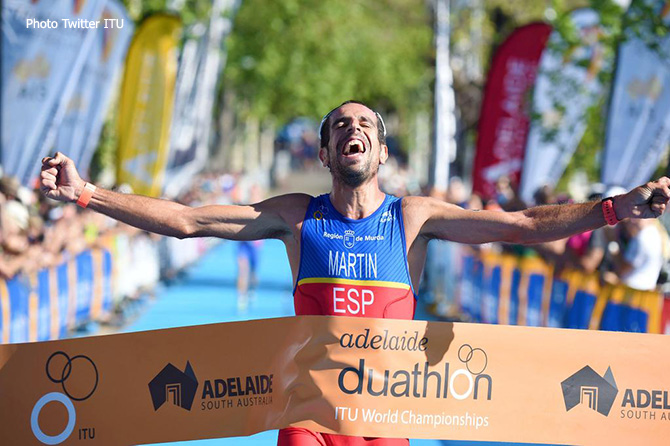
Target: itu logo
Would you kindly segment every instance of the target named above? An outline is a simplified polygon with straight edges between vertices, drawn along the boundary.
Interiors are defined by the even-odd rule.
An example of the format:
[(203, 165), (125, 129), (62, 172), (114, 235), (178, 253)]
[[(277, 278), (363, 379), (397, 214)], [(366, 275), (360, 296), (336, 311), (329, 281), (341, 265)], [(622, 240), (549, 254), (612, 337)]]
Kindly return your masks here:
[(602, 377), (589, 366), (586, 366), (562, 382), (561, 384), (566, 410), (570, 410), (579, 404), (587, 405), (591, 409), (598, 412), (604, 416), (608, 416), (618, 391), (610, 366)]
[(198, 386), (198, 382), (190, 363), (187, 361), (185, 369), (183, 372), (169, 362), (152, 380), (148, 385), (154, 408), (154, 410), (158, 410), (166, 401), (174, 405), (190, 411)]
[(486, 352), (480, 348), (474, 348), (467, 344), (463, 344), (458, 351), (458, 357), (460, 361), (464, 363), (469, 373), (474, 376), (482, 374), (485, 370), (488, 364), (488, 358)]
[(345, 230), (344, 235), (343, 241), (346, 248), (350, 249), (354, 247), (355, 241), (355, 232), (352, 230)]
[[(73, 401), (83, 401), (91, 397), (97, 388), (99, 381), (99, 375), (95, 363), (88, 357), (84, 355), (76, 355), (71, 358), (64, 351), (57, 351), (50, 356), (46, 363), (46, 374), (49, 380), (56, 384), (60, 384), (63, 392), (53, 392), (45, 394), (35, 403), (31, 415), (31, 429), (37, 440), (44, 444), (51, 445), (60, 444), (69, 438), (73, 431), (76, 423), (76, 412)], [(60, 434), (52, 436), (44, 433), (39, 424), (40, 411), (50, 402), (58, 402), (66, 408), (68, 416), (66, 426)], [(93, 439), (95, 435), (94, 428), (89, 428), (84, 430), (80, 429), (80, 440), (83, 431), (85, 438)]]

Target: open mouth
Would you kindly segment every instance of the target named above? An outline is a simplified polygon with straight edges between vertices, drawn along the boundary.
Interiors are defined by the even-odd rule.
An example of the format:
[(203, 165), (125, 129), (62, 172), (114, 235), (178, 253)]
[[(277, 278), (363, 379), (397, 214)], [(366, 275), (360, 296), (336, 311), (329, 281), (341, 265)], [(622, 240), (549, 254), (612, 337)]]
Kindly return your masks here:
[(362, 140), (356, 139), (351, 139), (346, 141), (342, 151), (343, 155), (348, 156), (366, 152), (365, 146)]

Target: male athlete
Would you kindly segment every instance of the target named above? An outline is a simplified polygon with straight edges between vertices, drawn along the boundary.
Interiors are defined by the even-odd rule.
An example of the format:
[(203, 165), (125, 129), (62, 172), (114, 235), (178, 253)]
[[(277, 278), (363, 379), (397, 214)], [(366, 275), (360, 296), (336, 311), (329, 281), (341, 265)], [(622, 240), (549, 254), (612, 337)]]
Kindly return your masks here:
[[(332, 175), (332, 192), (318, 197), (301, 194), (288, 194), (250, 205), (208, 206), (193, 208), (172, 202), (135, 195), (124, 195), (92, 186), (81, 179), (72, 161), (60, 153), (42, 160), (41, 189), (49, 198), (77, 203), (144, 230), (178, 238), (206, 236), (237, 240), (281, 239), (285, 245), (295, 285), (294, 300), (296, 315), (337, 315), (406, 319), (413, 319), (416, 303), (415, 294), (424, 264), (428, 242), (437, 239), (473, 244), (497, 241), (515, 243), (538, 243), (563, 238), (627, 218), (652, 218), (661, 215), (670, 196), (670, 179), (664, 177), (607, 201), (537, 207), (518, 212), (471, 211), (424, 196), (399, 198), (384, 194), (378, 187), (377, 170), (388, 158), (384, 124), (380, 115), (363, 104), (349, 101), (326, 114), (321, 126), (319, 158)], [(407, 439), (371, 439), (316, 433), (305, 429), (289, 428), (279, 432), (279, 446), (348, 445), (408, 445)]]

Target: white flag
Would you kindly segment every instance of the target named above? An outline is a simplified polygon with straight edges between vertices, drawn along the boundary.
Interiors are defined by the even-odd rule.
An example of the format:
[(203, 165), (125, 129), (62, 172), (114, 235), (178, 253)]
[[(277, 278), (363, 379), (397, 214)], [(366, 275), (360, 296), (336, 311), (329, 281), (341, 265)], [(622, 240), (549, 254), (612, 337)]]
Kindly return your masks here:
[(557, 50), (562, 42), (562, 38), (557, 31), (553, 32), (543, 53), (533, 95), (533, 111), (531, 115), (535, 117), (531, 125), (527, 142), (521, 184), (521, 198), (527, 202), (531, 202), (535, 191), (545, 185), (553, 186), (558, 182), (584, 133), (587, 109), (598, 101), (603, 93), (603, 89), (597, 77), (598, 73), (609, 66), (611, 62), (604, 58), (600, 38), (603, 32), (598, 14), (590, 9), (578, 9), (572, 13), (571, 17), (580, 38), (580, 45), (561, 51)]
[(109, 0), (99, 19), (102, 27), (96, 34), (74, 92), (67, 104), (64, 116), (59, 126), (54, 148), (65, 153), (74, 160), (80, 172), (86, 173), (97, 145), (112, 94), (118, 86), (118, 80), (128, 46), (134, 30), (134, 25), (127, 16), (125, 9), (117, 0)]
[[(617, 64), (610, 105), (601, 178), (604, 184), (621, 186), (631, 188), (648, 181), (659, 163), (670, 137), (670, 37), (658, 38), (652, 32), (652, 23), (648, 20), (636, 23), (635, 27), (640, 34), (634, 33), (629, 29), (624, 31), (627, 38), (619, 47)], [(670, 8), (668, 2), (648, 0), (634, 2), (629, 9), (628, 14), (636, 14), (640, 8), (651, 8), (661, 16), (666, 26), (670, 25)], [(655, 43), (659, 46), (653, 49), (649, 45)]]
[(24, 185), (29, 183), (39, 171), (40, 160), (51, 148), (56, 130), (75, 87), (94, 37), (101, 30), (90, 26), (100, 15), (106, 0), (89, 0), (84, 2), (68, 0), (41, 0), (37, 1), (25, 0), (8, 0), (3, 3), (3, 24), (2, 45), (3, 55), (2, 104), (2, 137), (1, 141), (2, 163), (5, 173), (18, 177)]

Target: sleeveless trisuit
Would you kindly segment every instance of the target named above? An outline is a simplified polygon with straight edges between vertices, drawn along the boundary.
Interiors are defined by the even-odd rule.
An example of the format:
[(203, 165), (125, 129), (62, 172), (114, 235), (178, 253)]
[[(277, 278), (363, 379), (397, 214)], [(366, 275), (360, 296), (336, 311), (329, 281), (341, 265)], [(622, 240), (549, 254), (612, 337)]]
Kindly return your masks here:
[[(294, 293), (294, 303), (296, 315), (324, 315), (404, 319), (411, 320), (414, 316), (416, 301), (410, 278), (400, 198), (386, 195), (382, 205), (370, 216), (357, 220), (346, 218), (337, 211), (330, 202), (329, 195), (325, 194), (311, 199), (301, 230), (301, 252), (298, 278)], [(383, 439), (354, 437), (317, 433), (302, 428), (287, 428), (279, 431), (279, 446), (347, 445), (392, 446), (409, 444), (407, 439)]]

